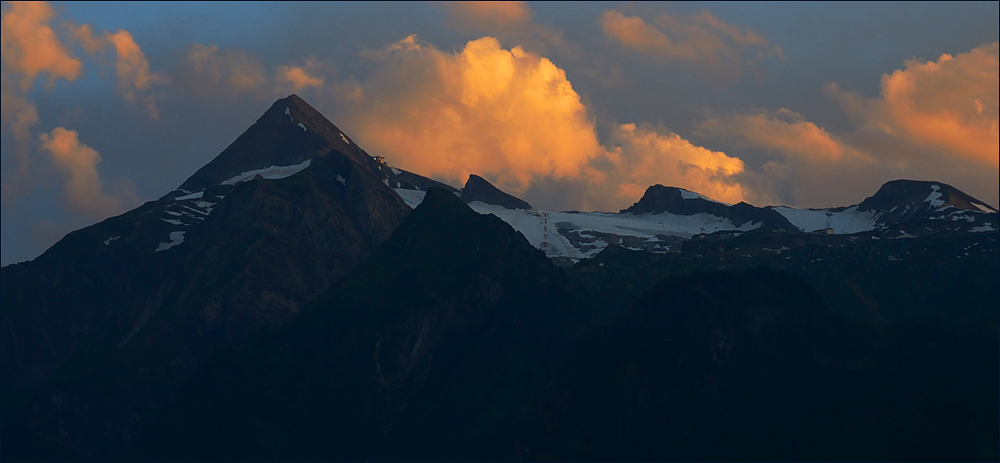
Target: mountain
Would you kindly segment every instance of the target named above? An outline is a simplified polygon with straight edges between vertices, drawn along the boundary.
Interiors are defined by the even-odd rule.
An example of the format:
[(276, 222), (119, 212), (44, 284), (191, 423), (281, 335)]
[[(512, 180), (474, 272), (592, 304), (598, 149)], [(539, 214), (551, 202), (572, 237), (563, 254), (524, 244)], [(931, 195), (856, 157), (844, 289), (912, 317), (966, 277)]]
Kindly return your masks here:
[(467, 203), (478, 201), (487, 204), (501, 206), (510, 209), (518, 209), (529, 210), (533, 208), (527, 202), (506, 193), (500, 190), (478, 175), (471, 174), (462, 191), (462, 200)]
[(996, 209), (977, 199), (949, 185), (940, 182), (905, 180), (894, 180), (886, 183), (872, 196), (854, 206), (825, 209), (796, 209), (782, 206), (771, 208), (784, 216), (802, 231), (808, 232), (830, 228), (836, 233), (846, 233), (877, 232), (889, 230), (914, 235), (921, 235), (949, 230), (956, 231), (979, 232), (999, 229)]
[[(854, 235), (857, 240), (918, 236), (943, 232), (986, 232), (1000, 229), (1000, 220), (994, 209), (984, 203), (942, 183), (900, 180), (887, 183), (872, 197), (858, 205), (826, 209), (800, 209), (782, 206), (755, 207), (744, 202), (732, 205), (717, 202), (697, 193), (679, 188), (656, 185), (649, 187), (639, 201), (618, 213), (563, 211), (550, 211), (531, 208), (526, 202), (502, 192), (478, 176), (470, 176), (469, 183), (475, 186), (471, 194), (469, 185), (461, 192), (462, 198), (477, 212), (496, 215), (523, 234), (533, 246), (544, 251), (558, 265), (569, 266), (587, 258), (592, 258), (610, 246), (619, 246), (631, 250), (664, 253), (680, 253), (684, 243), (694, 237), (710, 235), (728, 239), (747, 233)], [(423, 189), (403, 186), (394, 189), (412, 208), (421, 202), (424, 193)], [(810, 241), (800, 237), (793, 240), (799, 243)], [(901, 188), (909, 192), (906, 197), (900, 195)], [(781, 246), (797, 245), (787, 240)]]
[(369, 156), (295, 95), (278, 101), (232, 145), (175, 191), (129, 212), (71, 233), (34, 261), (3, 267), (0, 315), (0, 369), (5, 423), (30, 423), (28, 434), (92, 458), (117, 458), (141, 432), (151, 413), (167, 404), (179, 384), (217, 348), (239, 344), (265, 328), (291, 318), (303, 306), (368, 257), (390, 235), (411, 210), (384, 182), (381, 163)]
[(765, 208), (758, 208), (744, 202), (732, 206), (712, 200), (702, 195), (679, 188), (660, 185), (653, 185), (647, 189), (642, 198), (632, 206), (621, 211), (622, 214), (640, 215), (645, 214), (667, 214), (689, 216), (699, 214), (705, 214), (730, 220), (733, 226), (738, 228), (750, 223), (755, 228), (763, 227), (764, 229), (785, 228), (791, 225), (783, 216)]
[(564, 273), (507, 224), (494, 216), (477, 214), (447, 189), (433, 188), (393, 235), (364, 263), (303, 310), (299, 317), (245, 346), (224, 350), (200, 370), (153, 429), (139, 459), (212, 460), (274, 459), (279, 460), (491, 460), (503, 455), (539, 400), (562, 348), (586, 329), (588, 313), (574, 297)]
[(37, 259), (0, 269), (0, 460), (306, 460), (819, 459), (828, 460), (997, 459), (998, 437), (1000, 230), (996, 210), (940, 182), (892, 181), (859, 205), (818, 210), (721, 204), (686, 190), (655, 185), (632, 207), (617, 213), (538, 210), (473, 175), (462, 190), (389, 165), (380, 156), (371, 156), (295, 95), (278, 101), (225, 151), (172, 192), (121, 215), (69, 234)]

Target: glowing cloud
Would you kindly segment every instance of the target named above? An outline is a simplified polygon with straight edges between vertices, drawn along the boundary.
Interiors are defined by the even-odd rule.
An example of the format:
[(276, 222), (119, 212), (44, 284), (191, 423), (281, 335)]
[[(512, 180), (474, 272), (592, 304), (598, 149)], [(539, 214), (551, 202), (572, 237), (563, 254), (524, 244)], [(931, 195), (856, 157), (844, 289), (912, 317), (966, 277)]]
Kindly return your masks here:
[(943, 54), (937, 62), (914, 59), (905, 61), (905, 68), (882, 76), (882, 99), (864, 100), (854, 93), (841, 91), (834, 83), (825, 89), (827, 94), (840, 99), (847, 112), (865, 121), (867, 128), (936, 147), (943, 156), (962, 158), (997, 168), (1000, 163), (1000, 137), (998, 133), (998, 101), (1000, 94), (1000, 43), (994, 42), (954, 56)]
[(145, 107), (153, 119), (157, 119), (160, 114), (155, 102), (157, 97), (148, 93), (153, 84), (162, 85), (170, 83), (164, 74), (151, 72), (148, 59), (128, 31), (122, 30), (112, 33), (105, 30), (101, 36), (95, 35), (92, 26), (85, 24), (80, 26), (69, 26), (73, 37), (80, 42), (85, 51), (92, 54), (108, 49), (114, 49), (116, 57), (115, 66), (118, 91), (128, 103), (139, 103)]
[(585, 108), (563, 71), (546, 58), (515, 48), (505, 51), (495, 38), (487, 37), (469, 42), (460, 53), (447, 53), (425, 44), (419, 44), (412, 35), (380, 53), (381, 67), (376, 76), (364, 85), (361, 94), (368, 96), (356, 104), (357, 132), (372, 152), (382, 152), (400, 167), (462, 183), (472, 173), (492, 175), (504, 189), (522, 192), (534, 177), (575, 177), (584, 175), (599, 178), (599, 173), (587, 166), (590, 160), (604, 153)]
[(307, 70), (302, 67), (296, 66), (277, 66), (277, 80), (282, 83), (289, 85), (292, 92), (296, 92), (306, 88), (315, 87), (320, 87), (324, 84), (324, 79), (310, 74)]
[(0, 31), (0, 49), (2, 49), (2, 59), (7, 72), (21, 74), (20, 86), (26, 90), (31, 87), (33, 81), (39, 73), (45, 72), (50, 75), (50, 83), (59, 77), (71, 81), (79, 77), (82, 69), (81, 61), (73, 57), (58, 38), (49, 24), (55, 14), (48, 2), (5, 2), (3, 6), (2, 19), (2, 31)]
[(473, 173), (482, 175), (514, 194), (539, 195), (539, 206), (568, 190), (575, 193), (561, 199), (563, 207), (615, 209), (626, 206), (639, 199), (647, 186), (658, 183), (685, 187), (722, 200), (736, 202), (745, 196), (735, 178), (744, 169), (741, 160), (696, 146), (672, 132), (628, 124), (618, 126), (613, 135), (613, 148), (600, 144), (593, 120), (562, 69), (547, 59), (517, 47), (506, 51), (495, 38), (485, 37), (468, 42), (461, 52), (445, 53), (410, 36), (371, 56), (379, 68), (351, 94), (352, 98), (342, 97), (350, 107), (349, 128), (370, 152), (384, 154), (394, 165), (460, 185)]
[(720, 152), (693, 145), (675, 133), (667, 132), (662, 134), (650, 127), (637, 128), (636, 124), (622, 124), (613, 132), (614, 139), (621, 146), (617, 149), (620, 156), (614, 178), (619, 185), (619, 196), (622, 201), (634, 201), (641, 196), (647, 187), (654, 184), (661, 184), (680, 187), (703, 194), (717, 200), (734, 203), (744, 200), (747, 194), (736, 180), (736, 175), (744, 171), (743, 161)]
[[(600, 20), (604, 34), (626, 48), (648, 57), (665, 61), (691, 64), (705, 68), (715, 75), (729, 81), (737, 80), (745, 67), (752, 67), (755, 62), (766, 56), (782, 56), (781, 47), (771, 45), (760, 35), (753, 31), (725, 23), (706, 11), (680, 19), (666, 13), (659, 16), (652, 24), (639, 17), (628, 17), (616, 10), (606, 10)], [(744, 58), (744, 51), (753, 48), (759, 49), (754, 59)]]
[(868, 160), (868, 156), (846, 145), (815, 124), (806, 120), (802, 115), (787, 109), (782, 108), (773, 113), (764, 112), (752, 115), (737, 115), (722, 119), (716, 118), (704, 121), (698, 125), (700, 129), (714, 135), (720, 135), (744, 139), (750, 145), (771, 149), (794, 157), (838, 161), (846, 157)]
[(42, 144), (42, 148), (50, 154), (52, 162), (58, 167), (65, 177), (65, 200), (71, 209), (94, 220), (99, 220), (121, 212), (138, 203), (133, 187), (126, 186), (118, 195), (110, 195), (105, 193), (97, 171), (97, 166), (101, 161), (101, 156), (97, 151), (79, 141), (77, 132), (59, 127), (48, 134), (42, 133), (39, 138)]

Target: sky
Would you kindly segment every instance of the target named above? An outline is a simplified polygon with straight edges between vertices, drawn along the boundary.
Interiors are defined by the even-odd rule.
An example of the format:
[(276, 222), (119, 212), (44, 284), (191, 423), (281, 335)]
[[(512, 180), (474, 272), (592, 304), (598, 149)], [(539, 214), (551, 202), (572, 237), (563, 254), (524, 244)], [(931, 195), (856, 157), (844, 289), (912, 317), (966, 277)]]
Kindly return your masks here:
[(648, 186), (658, 184), (685, 188), (724, 202), (819, 208), (857, 204), (889, 180), (904, 178), (945, 182), (995, 206), (1000, 203), (998, 122), (1000, 3), (534, 3), (512, 2), (402, 3), (2, 2), (2, 265), (33, 259), (69, 232), (124, 212), (171, 191), (230, 144), (277, 99), (297, 93), (372, 154), (385, 156), (389, 164), (459, 186), (474, 172), (541, 209), (618, 211), (637, 201)]

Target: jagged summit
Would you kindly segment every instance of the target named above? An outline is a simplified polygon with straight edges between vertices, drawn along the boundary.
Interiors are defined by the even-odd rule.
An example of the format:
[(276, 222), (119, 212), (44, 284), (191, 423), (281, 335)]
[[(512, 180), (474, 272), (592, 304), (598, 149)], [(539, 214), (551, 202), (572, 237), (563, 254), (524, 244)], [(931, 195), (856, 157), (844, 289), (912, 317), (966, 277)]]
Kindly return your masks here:
[(468, 203), (475, 201), (479, 201), (488, 204), (496, 205), (511, 209), (522, 209), (529, 210), (533, 207), (528, 203), (518, 198), (500, 190), (483, 178), (472, 173), (462, 191), (462, 200)]
[(305, 168), (311, 159), (336, 151), (370, 171), (376, 167), (370, 156), (337, 127), (301, 98), (294, 94), (277, 101), (249, 128), (220, 154), (190, 177), (175, 191), (166, 196), (171, 197), (181, 196), (229, 181), (233, 181), (242, 174), (252, 178), (260, 171), (271, 168)]

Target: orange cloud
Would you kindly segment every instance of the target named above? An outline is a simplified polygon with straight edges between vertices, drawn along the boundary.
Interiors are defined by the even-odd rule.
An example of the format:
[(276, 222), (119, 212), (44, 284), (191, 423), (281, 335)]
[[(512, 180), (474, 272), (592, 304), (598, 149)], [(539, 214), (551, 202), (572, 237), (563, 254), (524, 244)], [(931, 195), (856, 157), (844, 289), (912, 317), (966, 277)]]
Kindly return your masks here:
[(105, 193), (96, 167), (101, 161), (101, 156), (97, 151), (79, 141), (77, 132), (59, 127), (48, 134), (44, 133), (39, 136), (43, 149), (49, 152), (52, 161), (60, 170), (66, 179), (65, 188), (65, 200), (71, 209), (94, 220), (99, 220), (124, 211), (138, 203), (133, 185), (126, 185), (116, 196)]
[(92, 26), (85, 24), (77, 27), (71, 24), (69, 27), (72, 35), (88, 53), (94, 54), (110, 48), (114, 49), (116, 57), (115, 66), (117, 86), (119, 92), (129, 104), (138, 103), (145, 107), (153, 119), (157, 119), (160, 114), (155, 102), (157, 97), (148, 93), (153, 84), (162, 85), (170, 83), (164, 74), (151, 72), (148, 59), (129, 32), (121, 29), (114, 33), (104, 31), (102, 35), (95, 35)]
[(49, 23), (55, 14), (48, 2), (4, 2), (2, 14), (2, 31), (0, 31), (0, 48), (5, 71), (21, 75), (20, 84), (23, 90), (29, 89), (38, 74), (45, 72), (50, 75), (50, 83), (60, 77), (70, 81), (79, 77), (82, 69), (82, 62), (72, 56), (56, 35)]
[(487, 37), (469, 42), (461, 52), (447, 53), (425, 44), (419, 44), (412, 35), (383, 52), (380, 73), (363, 87), (360, 94), (368, 96), (355, 105), (358, 135), (372, 152), (383, 153), (398, 166), (442, 178), (461, 185), (470, 173), (492, 175), (504, 189), (522, 192), (535, 177), (573, 177), (598, 174), (587, 163), (604, 152), (585, 108), (563, 71), (546, 58), (525, 51), (518, 47), (505, 51), (495, 38)]
[(801, 114), (782, 108), (777, 111), (746, 115), (733, 115), (708, 119), (698, 124), (697, 129), (706, 137), (736, 140), (739, 145), (756, 147), (780, 155), (779, 159), (770, 160), (756, 170), (744, 172), (738, 176), (752, 202), (762, 204), (776, 201), (802, 207), (819, 207), (843, 205), (863, 199), (863, 194), (870, 193), (886, 180), (886, 176), (894, 174), (867, 152), (831, 134), (826, 130), (807, 120)]
[(868, 156), (846, 145), (822, 128), (807, 120), (802, 115), (784, 108), (772, 113), (765, 112), (753, 115), (738, 115), (722, 119), (716, 118), (706, 120), (699, 124), (699, 129), (710, 134), (738, 138), (751, 145), (777, 151), (793, 157), (818, 159), (828, 161), (839, 161), (847, 157), (858, 159), (868, 159)]
[(324, 79), (310, 74), (304, 67), (296, 66), (277, 66), (277, 78), (278, 82), (288, 85), (293, 93), (306, 88), (316, 87), (320, 87), (324, 84)]
[[(752, 67), (756, 61), (767, 56), (782, 56), (780, 47), (770, 45), (762, 36), (751, 30), (728, 24), (705, 11), (680, 19), (666, 13), (659, 16), (652, 24), (637, 16), (628, 17), (616, 10), (606, 10), (600, 20), (603, 33), (625, 47), (648, 57), (665, 61), (685, 63), (705, 68), (718, 78), (728, 81), (737, 80), (745, 68)], [(753, 48), (759, 49), (756, 58), (744, 58), (744, 52)]]
[(637, 128), (636, 124), (622, 124), (613, 133), (615, 141), (620, 145), (617, 150), (620, 157), (615, 175), (619, 188), (619, 195), (622, 201), (634, 201), (641, 196), (647, 187), (654, 184), (661, 184), (680, 187), (703, 194), (717, 200), (734, 203), (744, 200), (746, 196), (744, 189), (736, 180), (736, 176), (744, 171), (743, 161), (720, 152), (696, 146), (674, 133), (661, 134), (649, 127)]
[(827, 92), (838, 97), (846, 104), (853, 102), (853, 111), (862, 113), (870, 128), (878, 129), (936, 147), (946, 156), (956, 156), (997, 168), (1000, 163), (1000, 137), (998, 133), (998, 100), (1000, 96), (1000, 43), (994, 42), (954, 56), (944, 53), (937, 62), (914, 59), (905, 61), (905, 68), (882, 76), (882, 99), (859, 103), (856, 95), (846, 92), (841, 93), (834, 85)]
[(379, 69), (341, 100), (347, 101), (350, 114), (345, 125), (370, 152), (384, 154), (393, 165), (461, 185), (471, 173), (483, 175), (512, 193), (544, 195), (537, 204), (544, 208), (552, 190), (574, 191), (560, 207), (617, 209), (631, 204), (641, 196), (646, 187), (658, 183), (681, 186), (727, 201), (739, 201), (745, 196), (735, 177), (744, 169), (741, 160), (694, 145), (671, 132), (628, 124), (616, 128), (610, 148), (599, 143), (594, 122), (562, 69), (548, 59), (516, 47), (504, 50), (495, 38), (485, 37), (468, 42), (463, 50), (453, 53), (443, 52), (411, 36), (372, 55)]

